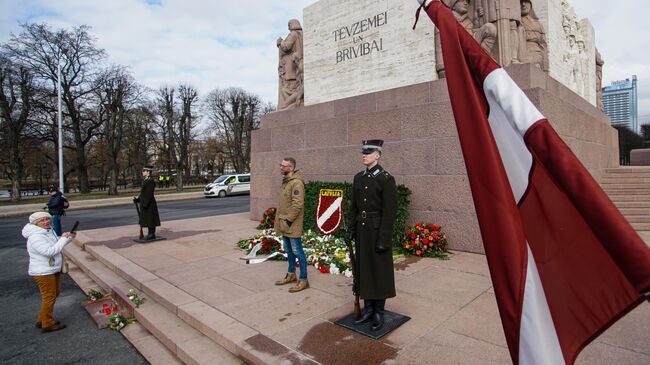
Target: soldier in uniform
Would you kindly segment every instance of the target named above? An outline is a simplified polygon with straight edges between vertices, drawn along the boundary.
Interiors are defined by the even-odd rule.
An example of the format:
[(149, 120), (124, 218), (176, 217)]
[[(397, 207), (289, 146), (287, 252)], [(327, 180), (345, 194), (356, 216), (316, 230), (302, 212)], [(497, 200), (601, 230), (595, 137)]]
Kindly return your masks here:
[(151, 175), (153, 170), (153, 165), (144, 165), (142, 173), (143, 177), (144, 177), (140, 195), (134, 198), (134, 202), (139, 203), (140, 207), (140, 212), (139, 223), (141, 227), (148, 227), (148, 233), (145, 239), (148, 240), (152, 240), (156, 238), (155, 233), (156, 226), (160, 226), (160, 220), (156, 201), (154, 196), (155, 186), (155, 182)]
[(397, 191), (394, 177), (382, 168), (378, 163), (381, 156), (383, 140), (365, 140), (362, 147), (364, 170), (354, 176), (349, 219), (349, 230), (345, 235), (346, 242), (355, 241), (357, 272), (356, 284), (353, 289), (364, 301), (364, 308), (360, 318), (354, 324), (360, 324), (372, 321), (371, 330), (376, 331), (382, 328), (384, 323), (384, 308), (386, 299), (395, 296), (394, 273), (392, 254), (392, 234), (397, 212)]

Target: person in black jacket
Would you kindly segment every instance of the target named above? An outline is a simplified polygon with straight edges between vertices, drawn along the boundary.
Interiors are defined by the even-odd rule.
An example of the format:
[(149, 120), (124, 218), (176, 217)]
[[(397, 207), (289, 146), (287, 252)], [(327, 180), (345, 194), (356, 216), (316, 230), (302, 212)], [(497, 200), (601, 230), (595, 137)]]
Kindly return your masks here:
[(397, 190), (394, 177), (382, 168), (378, 163), (381, 156), (383, 140), (368, 140), (363, 142), (362, 152), (365, 169), (355, 175), (353, 182), (351, 204), (349, 215), (349, 229), (345, 236), (346, 243), (355, 240), (355, 251), (357, 270), (357, 284), (353, 289), (358, 291), (360, 297), (364, 299), (364, 307), (361, 318), (354, 323), (358, 325), (371, 321), (371, 331), (377, 331), (383, 327), (384, 321), (384, 307), (386, 299), (396, 296), (394, 280), (394, 272), (392, 256), (392, 238), (393, 228), (397, 213)]
[(65, 213), (65, 199), (62, 194), (57, 188), (52, 186), (49, 190), (50, 198), (47, 204), (48, 213), (52, 216), (51, 221), (53, 229), (57, 236), (61, 236), (62, 232), (61, 222), (61, 218)]
[(148, 240), (152, 240), (156, 238), (155, 233), (156, 226), (160, 226), (160, 219), (156, 201), (154, 196), (155, 186), (155, 182), (151, 175), (153, 170), (153, 165), (145, 165), (143, 168), (142, 174), (144, 178), (140, 194), (138, 197), (134, 197), (134, 201), (140, 205), (140, 212), (139, 223), (141, 227), (148, 227), (148, 233), (145, 239)]

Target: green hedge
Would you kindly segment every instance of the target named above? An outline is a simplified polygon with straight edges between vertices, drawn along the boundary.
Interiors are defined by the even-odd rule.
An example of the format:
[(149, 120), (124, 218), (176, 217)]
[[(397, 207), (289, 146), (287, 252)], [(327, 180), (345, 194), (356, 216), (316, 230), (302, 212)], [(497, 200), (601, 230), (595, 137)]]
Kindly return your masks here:
[[(347, 222), (348, 213), (350, 208), (350, 203), (349, 199), (352, 193), (352, 183), (312, 181), (305, 184), (305, 196), (304, 207), (305, 211), (304, 222), (304, 231), (310, 229), (318, 232), (316, 224), (316, 213), (320, 189), (336, 189), (343, 190), (344, 194), (344, 216)], [(402, 242), (408, 216), (408, 209), (410, 202), (411, 191), (404, 185), (397, 185), (398, 199), (398, 211), (393, 233), (393, 247), (400, 247)], [(343, 237), (343, 230), (340, 228), (335, 236)], [(342, 222), (341, 228), (344, 226)]]

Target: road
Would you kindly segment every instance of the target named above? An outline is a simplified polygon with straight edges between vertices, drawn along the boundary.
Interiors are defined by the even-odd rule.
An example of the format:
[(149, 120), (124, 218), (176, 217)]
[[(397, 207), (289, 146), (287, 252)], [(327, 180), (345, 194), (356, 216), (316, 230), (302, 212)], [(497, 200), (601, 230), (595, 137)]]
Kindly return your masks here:
[[(40, 296), (34, 280), (27, 275), (28, 257), (25, 247), (25, 240), (20, 233), (26, 222), (26, 217), (0, 219), (0, 307), (2, 311), (0, 315), (0, 364), (91, 364), (95, 365), (136, 364), (147, 364), (146, 360), (119, 334), (107, 329), (99, 330), (80, 304), (85, 298), (84, 294), (67, 275), (63, 275), (61, 293), (55, 305), (55, 317), (67, 325), (66, 329), (54, 333), (42, 334), (34, 326), (40, 306)], [(163, 227), (165, 221), (238, 213), (249, 211), (249, 196), (238, 196), (219, 199), (200, 199), (158, 203)], [(95, 209), (72, 211), (62, 219), (64, 231), (70, 229), (75, 219), (80, 221), (79, 230), (83, 230), (128, 225), (137, 222), (134, 205), (127, 205)]]

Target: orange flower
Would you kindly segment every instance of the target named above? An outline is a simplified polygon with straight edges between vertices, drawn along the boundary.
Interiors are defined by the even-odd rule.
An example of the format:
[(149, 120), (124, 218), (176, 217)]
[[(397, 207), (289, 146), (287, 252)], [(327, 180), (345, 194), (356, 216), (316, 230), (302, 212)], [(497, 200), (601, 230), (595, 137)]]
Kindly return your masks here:
[(422, 253), (420, 250), (417, 250), (416, 253), (416, 255), (420, 256)]
[(424, 229), (424, 234), (427, 235), (429, 234), (429, 230), (428, 229)]

